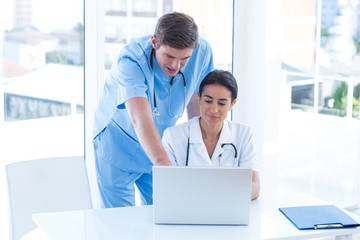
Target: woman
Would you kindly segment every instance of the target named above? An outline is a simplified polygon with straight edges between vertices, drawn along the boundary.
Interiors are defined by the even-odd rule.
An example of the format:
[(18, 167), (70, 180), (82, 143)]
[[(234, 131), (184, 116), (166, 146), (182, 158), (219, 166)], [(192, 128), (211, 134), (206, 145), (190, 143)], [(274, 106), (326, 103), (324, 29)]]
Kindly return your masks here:
[(169, 128), (165, 130), (162, 140), (164, 147), (170, 159), (174, 165), (181, 166), (201, 166), (240, 167), (252, 169), (252, 199), (256, 199), (259, 195), (260, 189), (260, 183), (256, 155), (253, 141), (251, 128), (241, 123), (237, 123), (227, 120), (228, 113), (236, 103), (237, 93), (237, 86), (235, 78), (230, 72), (221, 70), (214, 70), (207, 75), (200, 85), (199, 92), (199, 97), (200, 117), (195, 117), (187, 122)]

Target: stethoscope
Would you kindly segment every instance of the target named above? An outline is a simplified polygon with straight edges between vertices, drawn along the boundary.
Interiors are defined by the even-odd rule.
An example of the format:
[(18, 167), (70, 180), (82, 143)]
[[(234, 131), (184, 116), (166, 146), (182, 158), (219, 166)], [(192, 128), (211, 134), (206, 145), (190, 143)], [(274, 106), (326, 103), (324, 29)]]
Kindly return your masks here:
[[(221, 149), (222, 147), (224, 150), (224, 146), (232, 146), (234, 150), (234, 158), (236, 161), (237, 157), (237, 150), (234, 144), (232, 143), (224, 143), (221, 145)], [(190, 144), (189, 140), (190, 142), (190, 137), (188, 137), (187, 147), (186, 154), (186, 159), (185, 166), (188, 166), (189, 158), (189, 154)], [(220, 153), (219, 158), (223, 155), (221, 154)]]
[[(175, 77), (176, 76), (171, 77), (170, 81), (170, 85), (168, 101), (168, 113), (170, 116), (171, 117), (175, 118), (179, 118), (182, 116), (185, 109), (186, 95), (186, 80), (184, 74), (183, 74), (180, 69), (178, 73), (179, 74), (182, 76), (184, 88), (184, 102), (182, 111), (180, 115), (172, 114), (171, 109), (171, 101), (172, 89)], [(160, 116), (160, 113), (157, 107), (156, 99), (155, 86), (154, 87), (153, 96), (154, 102), (153, 117), (156, 118)], [(153, 70), (153, 59), (152, 57), (154, 49), (153, 49), (150, 54), (150, 65)]]

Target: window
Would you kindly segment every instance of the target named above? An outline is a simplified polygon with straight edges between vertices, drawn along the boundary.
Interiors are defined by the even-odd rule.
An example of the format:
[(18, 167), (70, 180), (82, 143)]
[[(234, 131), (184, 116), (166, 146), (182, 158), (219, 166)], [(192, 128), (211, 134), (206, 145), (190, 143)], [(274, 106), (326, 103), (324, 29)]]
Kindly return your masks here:
[[(39, 158), (76, 155), (84, 155), (84, 73), (83, 18), (83, 2), (78, 0), (45, 1), (37, 0), (5, 0), (0, 3), (2, 21), (0, 26), (1, 30), (0, 73), (0, 126), (1, 130), (0, 139), (1, 144), (0, 159), (2, 159), (1, 166), (8, 163)], [(7, 214), (2, 214), (1, 220), (2, 234), (7, 234), (8, 226)], [(6, 194), (1, 194), (1, 212), (6, 213)], [(6, 193), (6, 185), (2, 176), (0, 188), (1, 193)], [(9, 239), (5, 235), (1, 239)]]
[(282, 55), (281, 60), (283, 73), (283, 77), (290, 95), (288, 109), (284, 114), (286, 118), (280, 128), (283, 142), (279, 171), (279, 180), (282, 184), (281, 191), (288, 192), (308, 192), (326, 200), (330, 200), (344, 207), (356, 205), (359, 200), (359, 149), (360, 144), (359, 93), (360, 76), (359, 63), (360, 56), (359, 45), (360, 41), (358, 35), (360, 28), (358, 20), (360, 16), (359, 1), (346, 1), (330, 0), (314, 1), (304, 0), (300, 1), (283, 0), (283, 23)]
[[(280, 0), (269, 3), (265, 1), (256, 2), (252, 1), (234, 2), (234, 73), (240, 85), (237, 104), (233, 115), (234, 119), (251, 125), (258, 153), (263, 166), (261, 173), (262, 194), (276, 196), (273, 200), (280, 204), (293, 194), (307, 193), (343, 207), (353, 208), (359, 203), (360, 123), (356, 113), (358, 98), (359, 70), (358, 66), (359, 52), (353, 51), (344, 58), (339, 56), (340, 52), (331, 50), (325, 45), (323, 24), (320, 3), (327, 4), (331, 2), (347, 11), (336, 10), (336, 20), (326, 22), (335, 23), (332, 29), (334, 39), (327, 42), (340, 43), (343, 49), (354, 48), (357, 44), (355, 40), (359, 30), (359, 1), (301, 0)], [(347, 27), (335, 25), (347, 22)], [(352, 19), (351, 24), (344, 19)], [(339, 41), (345, 37), (346, 41)], [(333, 10), (333, 6), (327, 8)]]

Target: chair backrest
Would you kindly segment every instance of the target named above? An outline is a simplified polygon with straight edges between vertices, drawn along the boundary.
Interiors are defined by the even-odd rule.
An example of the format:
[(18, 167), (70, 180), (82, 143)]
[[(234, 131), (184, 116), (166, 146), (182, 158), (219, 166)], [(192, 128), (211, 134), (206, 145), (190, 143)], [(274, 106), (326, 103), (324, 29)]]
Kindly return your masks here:
[(15, 240), (20, 239), (24, 234), (37, 227), (32, 220), (33, 213), (87, 209), (92, 208), (92, 202), (87, 172), (84, 157), (62, 157), (32, 160), (14, 163), (6, 165), (7, 184), (8, 188), (10, 223), (10, 239)]

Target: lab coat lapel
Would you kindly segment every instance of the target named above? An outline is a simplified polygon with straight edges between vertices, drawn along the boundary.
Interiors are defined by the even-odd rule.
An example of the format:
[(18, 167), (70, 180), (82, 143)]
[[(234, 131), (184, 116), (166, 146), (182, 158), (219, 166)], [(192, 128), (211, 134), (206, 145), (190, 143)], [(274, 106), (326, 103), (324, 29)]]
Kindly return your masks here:
[(220, 146), (224, 143), (230, 143), (232, 142), (231, 137), (231, 133), (229, 125), (227, 120), (225, 120), (223, 124), (223, 125), (218, 142), (215, 149), (212, 160), (213, 161), (216, 159), (214, 158), (218, 158), (220, 154), (222, 154), (224, 151), (224, 149)]
[(199, 158), (203, 158), (206, 159), (206, 163), (210, 161), (210, 159), (205, 146), (203, 142), (202, 135), (199, 122), (199, 118), (197, 118), (193, 120), (195, 121), (191, 121), (190, 128), (190, 143), (193, 150), (197, 155)]

